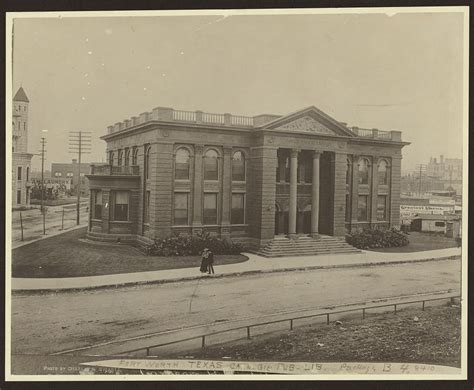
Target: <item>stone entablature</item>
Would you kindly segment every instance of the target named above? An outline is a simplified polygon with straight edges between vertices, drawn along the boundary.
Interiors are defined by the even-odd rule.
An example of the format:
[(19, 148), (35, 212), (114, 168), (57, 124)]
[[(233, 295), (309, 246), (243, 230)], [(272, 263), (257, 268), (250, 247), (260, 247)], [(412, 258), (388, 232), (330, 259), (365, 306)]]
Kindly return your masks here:
[[(266, 126), (284, 117), (279, 115), (268, 114), (264, 114), (251, 117), (247, 116), (235, 115), (228, 113), (221, 114), (213, 113), (208, 113), (201, 111), (192, 111), (176, 110), (172, 108), (164, 107), (157, 107), (150, 112), (144, 112), (139, 115), (107, 127), (107, 135), (110, 135), (138, 127), (155, 122), (161, 122), (174, 123), (182, 125), (201, 125), (213, 127), (227, 127), (241, 129), (255, 129), (266, 128)], [(329, 135), (337, 135), (329, 127), (310, 116), (306, 115), (289, 122), (282, 124), (272, 129), (293, 132), (302, 132)], [(346, 135), (356, 137), (401, 142), (401, 131), (385, 131), (377, 129), (367, 129), (355, 127), (347, 127), (345, 122), (337, 122), (339, 126), (345, 129), (347, 133)]]

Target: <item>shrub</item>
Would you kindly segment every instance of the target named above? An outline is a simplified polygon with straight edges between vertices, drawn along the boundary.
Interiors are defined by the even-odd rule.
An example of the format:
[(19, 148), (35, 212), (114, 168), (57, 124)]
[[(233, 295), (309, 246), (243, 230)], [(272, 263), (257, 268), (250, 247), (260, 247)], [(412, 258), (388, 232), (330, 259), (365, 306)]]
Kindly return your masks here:
[(240, 244), (227, 240), (216, 237), (211, 237), (208, 231), (194, 235), (188, 235), (184, 236), (176, 235), (161, 239), (155, 239), (153, 244), (146, 248), (146, 252), (148, 255), (157, 256), (176, 256), (199, 255), (201, 254), (204, 248), (208, 248), (215, 254), (238, 254), (242, 252), (243, 248)]
[(351, 245), (357, 248), (362, 249), (377, 248), (400, 247), (408, 245), (409, 241), (408, 236), (404, 233), (398, 230), (392, 228), (387, 230), (377, 229), (365, 229), (361, 231), (353, 232), (346, 236), (346, 241)]

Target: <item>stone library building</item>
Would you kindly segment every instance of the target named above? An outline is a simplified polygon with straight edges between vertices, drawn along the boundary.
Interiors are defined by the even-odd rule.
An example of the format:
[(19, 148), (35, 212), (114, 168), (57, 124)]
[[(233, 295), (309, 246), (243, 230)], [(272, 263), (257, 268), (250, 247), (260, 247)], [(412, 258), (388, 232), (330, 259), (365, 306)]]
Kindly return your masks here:
[(349, 250), (344, 242), (345, 233), (366, 227), (400, 227), (400, 185), (402, 149), (407, 143), (402, 141), (401, 132), (347, 127), (315, 107), (310, 107), (284, 116), (265, 114), (251, 117), (180, 110), (159, 107), (108, 127), (107, 132), (102, 138), (107, 144), (108, 165), (93, 165), (88, 176), (91, 202), (88, 235), (90, 239), (141, 245), (176, 234), (195, 234), (202, 231), (243, 244), (251, 250), (260, 251), (273, 247), (296, 250), (298, 242), (311, 253), (333, 247), (333, 252)]

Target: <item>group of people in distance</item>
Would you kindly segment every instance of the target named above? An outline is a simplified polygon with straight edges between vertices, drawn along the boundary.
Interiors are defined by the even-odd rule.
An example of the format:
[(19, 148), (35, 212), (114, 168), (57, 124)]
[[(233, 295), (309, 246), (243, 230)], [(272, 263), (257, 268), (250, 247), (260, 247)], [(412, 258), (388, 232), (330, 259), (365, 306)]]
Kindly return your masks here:
[(214, 270), (213, 266), (214, 260), (214, 254), (208, 248), (204, 248), (202, 253), (200, 271), (203, 273), (214, 274)]

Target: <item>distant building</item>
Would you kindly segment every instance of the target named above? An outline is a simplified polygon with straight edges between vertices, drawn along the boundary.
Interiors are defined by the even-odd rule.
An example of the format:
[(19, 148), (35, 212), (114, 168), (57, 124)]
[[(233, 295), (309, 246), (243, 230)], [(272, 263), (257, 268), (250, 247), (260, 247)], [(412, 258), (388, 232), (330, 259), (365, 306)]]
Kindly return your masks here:
[(422, 173), (421, 180), (418, 173), (414, 173), (412, 174), (407, 174), (401, 177), (401, 194), (422, 194), (426, 192), (439, 190), (440, 191), (445, 190), (445, 183), (441, 179), (434, 177), (427, 176), (426, 173)]
[(438, 233), (442, 233), (450, 237), (456, 237), (460, 235), (461, 229), (461, 217), (458, 215), (450, 215), (428, 214), (417, 215), (412, 221), (411, 224), (411, 230), (414, 231), (425, 232)]
[[(76, 193), (78, 184), (78, 164), (76, 159), (72, 159), (72, 163), (51, 163), (51, 179), (67, 179), (71, 180), (71, 188), (74, 193)], [(90, 173), (91, 167), (90, 169), (91, 164), (87, 163), (81, 163), (80, 176), (80, 180), (81, 186), (80, 187), (81, 196), (87, 197), (89, 194), (89, 184), (86, 175)]]
[(455, 214), (456, 210), (456, 203), (455, 199), (443, 197), (426, 196), (424, 197), (413, 197), (401, 196), (400, 201), (400, 215), (401, 223), (404, 225), (410, 224), (415, 217), (420, 214), (429, 215), (440, 215)]
[(437, 158), (430, 158), (430, 162), (426, 167), (426, 175), (431, 178), (437, 179), (443, 183), (444, 189), (447, 189), (449, 186), (455, 190), (458, 194), (462, 194), (463, 160), (461, 159), (454, 158), (448, 159), (450, 158), (445, 159), (443, 155), (441, 155), (438, 162)]
[(31, 161), (33, 154), (28, 153), (28, 122), (29, 100), (23, 88), (20, 87), (13, 99), (12, 144), (12, 207), (28, 207), (30, 204), (30, 177)]

